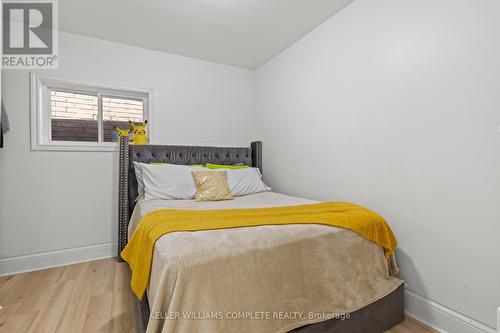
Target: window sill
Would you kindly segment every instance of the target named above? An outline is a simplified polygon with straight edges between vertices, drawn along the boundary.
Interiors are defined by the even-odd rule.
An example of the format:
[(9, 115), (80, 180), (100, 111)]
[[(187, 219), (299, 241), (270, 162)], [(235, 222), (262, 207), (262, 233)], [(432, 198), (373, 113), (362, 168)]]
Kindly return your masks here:
[(118, 143), (94, 143), (96, 144), (85, 142), (52, 142), (54, 143), (32, 144), (31, 149), (33, 151), (77, 151), (100, 152), (111, 152), (118, 151), (119, 147)]

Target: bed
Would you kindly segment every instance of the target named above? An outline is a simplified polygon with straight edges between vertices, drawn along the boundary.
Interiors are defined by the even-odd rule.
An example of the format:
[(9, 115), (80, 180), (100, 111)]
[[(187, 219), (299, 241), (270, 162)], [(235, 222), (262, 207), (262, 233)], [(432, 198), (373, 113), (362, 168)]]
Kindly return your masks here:
[[(139, 332), (194, 332), (382, 332), (396, 325), (404, 319), (402, 282), (389, 274), (389, 267), (380, 247), (348, 230), (322, 225), (300, 225), (294, 224), (189, 232), (175, 232), (163, 236), (155, 243), (149, 285), (142, 300), (134, 299)], [(272, 192), (257, 193), (240, 197), (230, 201), (198, 202), (191, 200), (144, 200), (138, 196), (133, 162), (167, 162), (173, 164), (197, 164), (212, 163), (233, 165), (239, 163), (262, 169), (262, 142), (252, 142), (250, 147), (210, 147), (143, 145), (129, 145), (126, 138), (120, 141), (119, 227), (118, 257), (143, 216), (153, 211), (167, 208), (197, 210), (274, 207), (313, 204), (313, 201)], [(195, 319), (187, 320), (167, 316), (190, 313), (196, 315)]]

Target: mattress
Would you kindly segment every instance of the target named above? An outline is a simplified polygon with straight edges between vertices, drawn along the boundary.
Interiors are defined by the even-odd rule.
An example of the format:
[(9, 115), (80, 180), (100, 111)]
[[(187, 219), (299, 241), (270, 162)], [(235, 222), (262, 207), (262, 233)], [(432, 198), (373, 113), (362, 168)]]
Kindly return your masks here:
[[(402, 282), (389, 274), (389, 269), (381, 248), (375, 244), (348, 230), (329, 226), (293, 224), (188, 232), (175, 232), (164, 235), (155, 244), (149, 284), (147, 292), (152, 318), (148, 325), (148, 332), (232, 332), (237, 331), (282, 332), (311, 323), (329, 319), (328, 314), (352, 312), (385, 296), (397, 288)], [(130, 236), (144, 215), (159, 209), (219, 209), (273, 207), (312, 204), (318, 202), (271, 192), (264, 192), (236, 198), (228, 201), (206, 202), (197, 202), (193, 200), (138, 200), (130, 221), (128, 232)], [(209, 313), (217, 318), (189, 318), (201, 313)], [(272, 318), (258, 318), (252, 317), (264, 313)]]

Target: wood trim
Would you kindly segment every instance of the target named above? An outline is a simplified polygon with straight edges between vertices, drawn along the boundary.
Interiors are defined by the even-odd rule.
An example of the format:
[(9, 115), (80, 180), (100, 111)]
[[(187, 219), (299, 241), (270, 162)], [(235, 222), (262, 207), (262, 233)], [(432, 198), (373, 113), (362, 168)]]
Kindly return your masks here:
[(109, 243), (106, 243), (80, 247), (65, 249), (51, 251), (33, 254), (19, 256), (8, 258), (0, 259), (0, 276), (6, 276), (10, 275), (36, 271), (49, 268), (89, 261), (105, 258), (114, 257), (114, 255), (117, 244), (113, 242)]
[(406, 288), (405, 293), (405, 308), (406, 314), (429, 327), (438, 332), (459, 332), (482, 333), (496, 333), (495, 329), (461, 313), (420, 295)]

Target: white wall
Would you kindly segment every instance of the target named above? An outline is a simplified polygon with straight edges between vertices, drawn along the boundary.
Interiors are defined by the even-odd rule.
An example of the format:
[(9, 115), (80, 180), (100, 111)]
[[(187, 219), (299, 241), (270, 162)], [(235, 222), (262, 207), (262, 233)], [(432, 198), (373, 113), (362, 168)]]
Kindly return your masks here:
[[(26, 269), (26, 265), (35, 264), (48, 258), (42, 256), (33, 259), (22, 257), (19, 266), (13, 257), (64, 249), (102, 244), (107, 253), (117, 239), (117, 162), (118, 152), (48, 152), (30, 151), (30, 109), (29, 72), (19, 70), (4, 70), (2, 80), (2, 93), (10, 119), (11, 130), (6, 137), (6, 149), (0, 149), (0, 270)], [(166, 144), (249, 145), (254, 131), (254, 71), (226, 66), (70, 34), (62, 33), (60, 43), (60, 62), (59, 70), (38, 71), (41, 75), (85, 82), (92, 82), (123, 87), (153, 89), (153, 142)], [(66, 256), (56, 253), (62, 261), (81, 256), (90, 249), (84, 249), (77, 253), (70, 252)], [(104, 248), (98, 247), (100, 255)]]
[(403, 278), (409, 283), (409, 290), (494, 328), (496, 309), (500, 304), (500, 135), (496, 126), (500, 123), (500, 2), (492, 0), (427, 0), (411, 1), (389, 0), (358, 0), (258, 70), (256, 77), (256, 136), (264, 141), (264, 173), (273, 188), (282, 192), (325, 200), (343, 200), (362, 204), (384, 215), (392, 226), (399, 240), (398, 258)]

